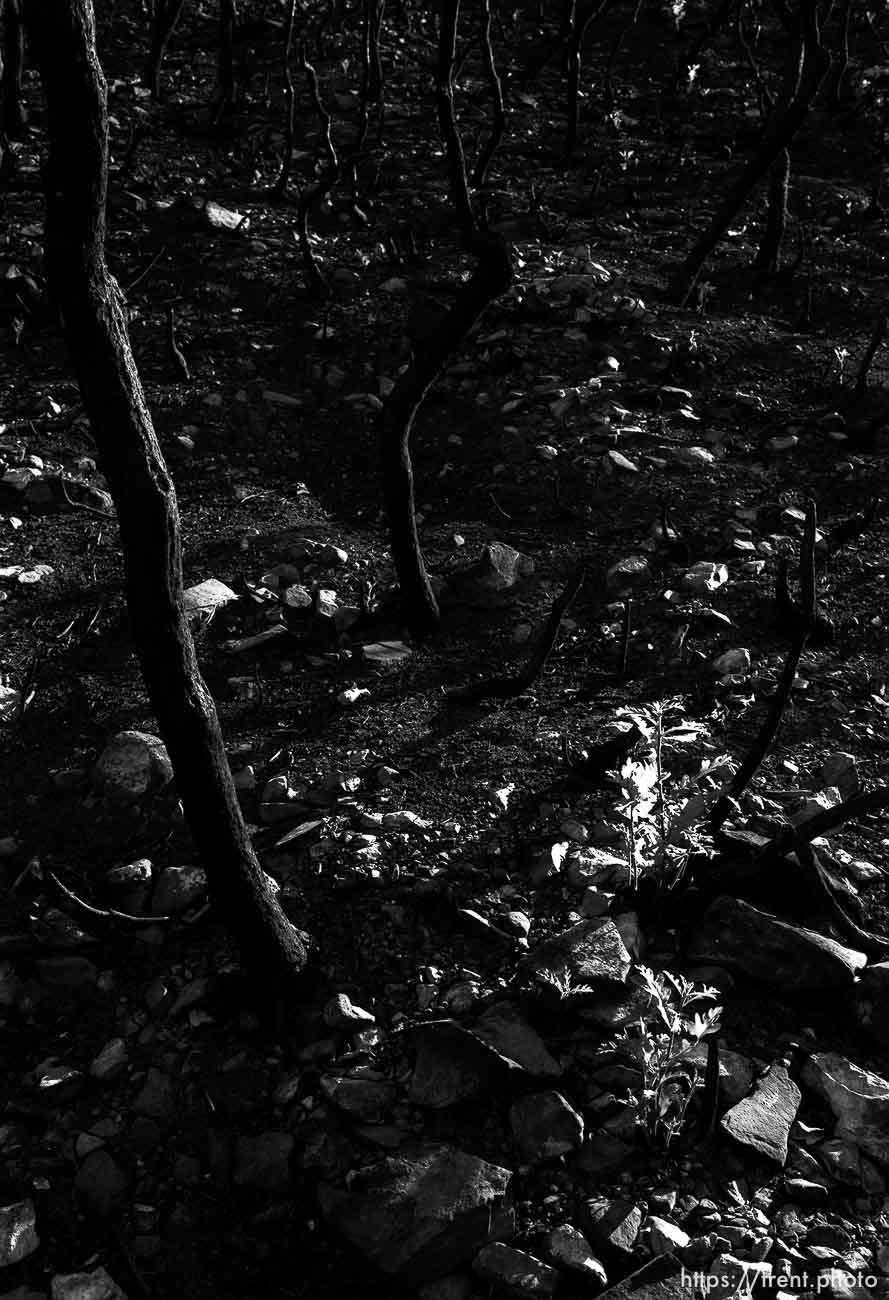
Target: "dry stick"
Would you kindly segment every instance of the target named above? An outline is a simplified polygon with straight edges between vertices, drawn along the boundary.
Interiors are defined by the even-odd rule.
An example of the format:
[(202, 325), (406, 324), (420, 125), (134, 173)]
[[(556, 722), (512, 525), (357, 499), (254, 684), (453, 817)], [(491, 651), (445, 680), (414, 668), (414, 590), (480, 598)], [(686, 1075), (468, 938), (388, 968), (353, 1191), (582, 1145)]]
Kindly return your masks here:
[(796, 636), (787, 656), (782, 673), (759, 732), (739, 769), (713, 807), (710, 821), (711, 833), (716, 836), (729, 814), (733, 803), (745, 789), (766, 756), (778, 730), (785, 707), (789, 698), (799, 662), (815, 621), (815, 559), (816, 509), (813, 501), (807, 504), (803, 541), (801, 545), (800, 574), (801, 617)]
[(523, 670), (515, 676), (499, 675), (467, 688), (465, 692), (458, 692), (456, 697), (462, 700), (470, 699), (474, 701), (486, 698), (510, 699), (518, 697), (526, 691), (542, 672), (554, 647), (565, 612), (577, 595), (585, 579), (585, 568), (581, 562), (574, 570), (561, 594), (554, 602), (546, 625), (539, 639), (538, 644)]
[(176, 336), (174, 307), (169, 304), (166, 310), (167, 328), (167, 343), (171, 358), (182, 379), (188, 382), (191, 378), (188, 363), (184, 354), (179, 347)]
[(161, 68), (168, 44), (180, 19), (184, 6), (184, 0), (158, 0), (153, 19), (149, 54), (143, 78), (143, 85), (149, 89), (152, 98), (156, 100), (160, 98)]
[(285, 143), (280, 172), (273, 190), (274, 197), (282, 198), (286, 192), (293, 155), (295, 132), (295, 95), (292, 75), (290, 68), (290, 60), (297, 0), (291, 0), (289, 8), (282, 49), (282, 77), (285, 101)]
[(624, 681), (627, 672), (629, 645), (632, 627), (632, 598), (627, 598), (624, 603), (622, 623), (621, 646), (618, 668), (618, 681)]
[(436, 69), (435, 94), (439, 127), (444, 141), (452, 196), (464, 238), (469, 238), (477, 228), (470, 198), (463, 145), (454, 109), (453, 88), (460, 0), (444, 0), (442, 7)]
[(145, 269), (137, 275), (135, 279), (122, 288), (122, 293), (127, 296), (148, 276), (155, 266), (165, 254), (168, 248), (164, 244), (151, 260)]
[(303, 41), (301, 51), (301, 59), (312, 101), (322, 126), (322, 135), (327, 161), (327, 168), (316, 184), (305, 188), (300, 195), (297, 213), (297, 239), (311, 287), (318, 289), (326, 289), (326, 283), (310, 243), (308, 229), (308, 217), (311, 209), (335, 184), (339, 174), (339, 161), (332, 142), (330, 117), (321, 101), (316, 70), (308, 60), (307, 43)]
[(369, 122), (368, 106), (371, 102), (377, 105), (377, 137), (378, 143), (382, 140), (384, 109), (382, 90), (382, 68), (379, 49), (380, 34), (386, 0), (363, 0), (362, 11), (362, 73), (360, 97), (359, 124), (354, 149), (357, 154), (362, 150), (366, 139)]
[(463, 342), (489, 304), (510, 288), (514, 275), (509, 244), (496, 232), (478, 230), (471, 203), (462, 142), (453, 104), (453, 79), (460, 0), (443, 0), (437, 57), (435, 95), (440, 130), (445, 144), (452, 195), (464, 248), (477, 262), (471, 278), (460, 285), (450, 310), (443, 315), (434, 334), (414, 350), (410, 364), (400, 376), (381, 413), (379, 425), (380, 474), (391, 549), (408, 626), (417, 638), (433, 634), (441, 623), (439, 607), (425, 567), (417, 529), (410, 444), (410, 437), (416, 414), (451, 353)]
[[(600, 0), (598, 7), (594, 9), (594, 0), (580, 0), (580, 4), (572, 4), (569, 21), (568, 75), (566, 153), (569, 157), (576, 147), (579, 123), (579, 91), (584, 42), (591, 24), (600, 20), (612, 6), (614, 0)], [(578, 12), (582, 4), (583, 10)]]
[(505, 131), (506, 118), (502, 86), (495, 61), (491, 36), (492, 13), (491, 0), (482, 0), (482, 21), (481, 46), (482, 58), (493, 101), (493, 119), (490, 133), (478, 156), (472, 177), (473, 186), (480, 187), (484, 185), (488, 169)]
[(860, 366), (854, 387), (855, 396), (861, 396), (867, 388), (867, 377), (876, 354), (884, 341), (889, 323), (889, 317), (885, 313), (880, 315), (874, 327), (870, 340)]
[(101, 909), (88, 904), (69, 888), (50, 870), (44, 868), (43, 875), (44, 879), (65, 909), (70, 911), (74, 918), (88, 929), (99, 929), (99, 934), (104, 934), (116, 926), (127, 927), (149, 926), (155, 924), (168, 924), (174, 919), (170, 916), (141, 916), (120, 912), (115, 909)]

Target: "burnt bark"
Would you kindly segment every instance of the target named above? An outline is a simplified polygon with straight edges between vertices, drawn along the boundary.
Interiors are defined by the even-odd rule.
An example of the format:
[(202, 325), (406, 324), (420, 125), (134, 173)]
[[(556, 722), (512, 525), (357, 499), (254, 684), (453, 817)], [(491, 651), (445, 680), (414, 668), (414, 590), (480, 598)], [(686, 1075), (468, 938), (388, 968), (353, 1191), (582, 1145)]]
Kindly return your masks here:
[(166, 50), (183, 11), (185, 0), (158, 0), (153, 16), (149, 52), (143, 82), (154, 100), (160, 99), (161, 87), (161, 71)]
[[(729, 186), (706, 228), (690, 251), (673, 281), (672, 295), (679, 306), (687, 303), (701, 271), (751, 192), (791, 143), (804, 120), (830, 63), (830, 57), (821, 44), (818, 22), (817, 0), (801, 0), (796, 25), (797, 37), (785, 81), (792, 81), (793, 92), (784, 105), (770, 115), (760, 145)], [(784, 14), (788, 23), (793, 26), (789, 15)]]
[(21, 136), (27, 121), (23, 101), (24, 39), (24, 27), (22, 19), (21, 0), (0, 0), (0, 15), (2, 19), (2, 50), (0, 56), (0, 136), (10, 139), (16, 139)]
[(290, 923), (277, 902), (250, 843), (236, 797), (213, 701), (200, 675), (183, 604), (180, 527), (174, 487), (162, 457), (130, 347), (123, 296), (105, 261), (105, 216), (108, 170), (108, 126), (106, 86), (95, 48), (95, 21), (91, 0), (25, 0), (27, 33), (47, 99), (50, 149), (46, 170), (45, 262), (50, 291), (61, 312), (65, 334), (102, 467), (116, 505), (124, 560), (126, 590), (134, 640), (150, 702), (174, 767), (178, 790), (200, 859), (207, 872), (212, 900), (239, 946), (247, 969), (261, 980), (292, 989), (307, 958), (308, 938)]

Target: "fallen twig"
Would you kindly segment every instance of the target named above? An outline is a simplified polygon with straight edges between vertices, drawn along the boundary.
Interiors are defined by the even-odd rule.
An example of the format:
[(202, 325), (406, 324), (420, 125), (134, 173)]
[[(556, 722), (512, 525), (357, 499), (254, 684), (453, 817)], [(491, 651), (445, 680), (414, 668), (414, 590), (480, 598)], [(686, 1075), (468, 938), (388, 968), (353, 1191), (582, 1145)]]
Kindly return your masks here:
[(523, 670), (515, 676), (500, 675), (473, 685), (458, 693), (456, 697), (462, 701), (467, 699), (478, 700), (486, 698), (513, 699), (524, 693), (541, 673), (553, 649), (563, 616), (582, 586), (585, 576), (585, 567), (581, 564), (576, 567), (562, 593), (554, 602), (546, 625), (539, 639), (538, 644)]
[(101, 909), (88, 904), (64, 884), (51, 870), (43, 869), (43, 878), (65, 910), (70, 909), (72, 916), (88, 930), (99, 927), (99, 933), (104, 934), (118, 926), (125, 927), (133, 927), (169, 924), (173, 918), (167, 915), (155, 916), (139, 916), (120, 912), (115, 909)]

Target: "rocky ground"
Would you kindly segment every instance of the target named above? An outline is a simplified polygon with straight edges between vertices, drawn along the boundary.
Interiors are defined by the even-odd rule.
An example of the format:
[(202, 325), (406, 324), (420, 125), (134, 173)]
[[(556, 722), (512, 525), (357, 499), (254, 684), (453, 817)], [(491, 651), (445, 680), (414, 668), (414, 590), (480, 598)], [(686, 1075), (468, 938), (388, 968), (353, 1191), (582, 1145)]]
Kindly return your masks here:
[[(234, 946), (215, 918), (132, 654), (123, 602), (116, 521), (42, 282), (39, 168), (46, 142), (36, 81), (27, 83), (32, 127), (14, 149), (0, 304), (7, 349), (0, 358), (0, 620), (3, 637), (0, 876), (0, 1298), (73, 1300), (360, 1296), (460, 1300), (497, 1296), (671, 1300), (686, 1293), (881, 1296), (889, 1292), (889, 1002), (886, 787), (886, 364), (879, 351), (862, 392), (854, 381), (885, 296), (886, 223), (872, 213), (868, 113), (815, 114), (794, 149), (793, 214), (811, 233), (810, 262), (754, 295), (748, 274), (762, 213), (756, 202), (708, 270), (707, 293), (688, 311), (669, 305), (665, 286), (699, 206), (714, 203), (752, 101), (730, 45), (718, 45), (695, 90), (653, 113), (643, 66), (659, 77), (656, 32), (617, 60), (621, 113), (587, 123), (576, 165), (561, 165), (557, 86), (515, 97), (490, 209), (516, 245), (516, 280), (429, 395), (413, 435), (422, 539), (445, 615), (440, 638), (412, 645), (398, 615), (375, 486), (375, 420), (400, 370), (465, 270), (430, 156), (428, 105), (396, 68), (386, 146), (363, 223), (345, 201), (314, 214), (313, 234), (331, 292), (322, 304), (308, 294), (292, 237), (293, 211), (267, 197), (277, 158), (251, 115), (214, 127), (207, 97), (212, 33), (199, 14), (169, 58), (167, 105), (149, 105), (135, 77), (143, 30), (124, 15), (103, 35), (116, 160), (139, 131), (139, 153), (112, 172), (109, 253), (128, 298), (134, 347), (182, 509), (189, 614), (253, 840), (285, 910), (317, 943), (303, 1003), (243, 983)], [(818, 622), (796, 672), (778, 738), (714, 842), (706, 813), (756, 738), (798, 629), (797, 566), (807, 502), (818, 501)], [(513, 700), (487, 688), (521, 670), (579, 561), (587, 571), (543, 671)], [(319, 83), (347, 124), (355, 114), (341, 61), (332, 58)], [(826, 909), (806, 871), (813, 826), (815, 851), (843, 914)], [(398, 223), (418, 234), (417, 256), (392, 242)], [(169, 307), (188, 375), (168, 348)], [(314, 135), (297, 172), (311, 177)]]

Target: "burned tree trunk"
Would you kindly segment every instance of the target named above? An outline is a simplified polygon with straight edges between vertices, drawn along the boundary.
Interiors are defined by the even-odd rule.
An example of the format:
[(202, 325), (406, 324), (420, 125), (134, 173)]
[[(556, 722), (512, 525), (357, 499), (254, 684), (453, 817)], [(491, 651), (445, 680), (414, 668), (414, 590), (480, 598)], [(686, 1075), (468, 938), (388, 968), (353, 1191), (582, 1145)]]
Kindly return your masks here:
[(21, 10), (21, 0), (0, 0), (0, 18), (2, 22), (2, 44), (0, 48), (0, 134), (7, 139), (19, 139), (26, 124), (26, 116), (23, 104), (24, 32)]
[(687, 304), (701, 271), (751, 192), (789, 146), (803, 123), (823, 77), (830, 64), (830, 58), (821, 43), (816, 0), (800, 0), (796, 35), (788, 66), (786, 79), (794, 90), (769, 118), (759, 146), (728, 187), (723, 199), (718, 203), (709, 223), (692, 247), (673, 280), (672, 295), (679, 305)]
[(133, 636), (149, 698), (171, 758), (184, 811), (209, 880), (212, 899), (240, 947), (246, 967), (257, 977), (291, 984), (306, 962), (308, 938), (290, 924), (274, 897), (250, 843), (235, 794), (214, 704), (199, 673), (194, 647), (183, 609), (179, 516), (173, 485), (162, 457), (130, 347), (122, 294), (106, 265), (104, 249), (108, 146), (106, 86), (96, 53), (92, 0), (25, 0), (25, 23), (48, 103), (49, 135), (45, 253), (49, 287), (63, 317), (66, 337), (103, 469), (117, 507)]

